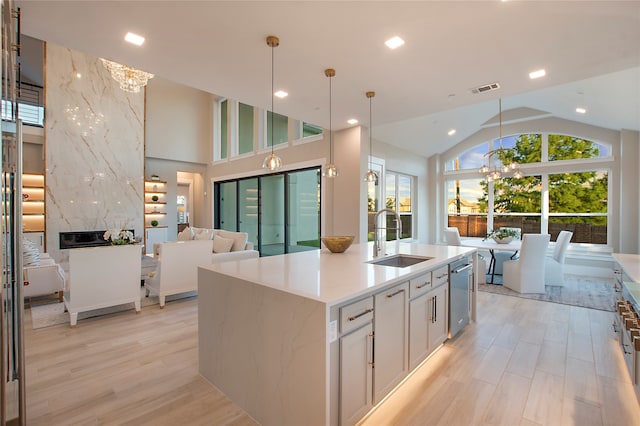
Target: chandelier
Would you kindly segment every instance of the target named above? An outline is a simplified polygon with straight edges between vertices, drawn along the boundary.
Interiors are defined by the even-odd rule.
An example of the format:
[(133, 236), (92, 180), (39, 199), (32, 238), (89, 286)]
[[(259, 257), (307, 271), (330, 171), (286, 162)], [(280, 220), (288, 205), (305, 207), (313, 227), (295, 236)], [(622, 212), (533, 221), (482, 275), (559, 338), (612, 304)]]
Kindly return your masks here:
[(154, 77), (153, 74), (143, 71), (124, 65), (115, 62), (100, 58), (104, 66), (110, 73), (113, 79), (119, 83), (121, 89), (128, 92), (136, 93), (140, 92), (141, 87), (143, 87), (147, 84), (148, 80)]
[[(513, 159), (515, 151), (511, 148), (504, 148), (502, 145), (502, 108), (501, 97), (499, 103), (499, 148), (491, 150), (484, 155), (486, 159), (486, 163), (482, 165), (479, 172), (485, 175), (485, 179), (489, 182), (498, 180), (506, 175), (511, 174), (515, 178), (522, 178), (523, 174), (519, 168), (517, 162)], [(502, 163), (502, 159), (506, 159), (511, 157), (511, 161), (503, 165), (499, 169), (496, 165), (497, 162)], [(491, 157), (495, 157), (493, 161)], [(494, 167), (490, 167), (491, 163)]]

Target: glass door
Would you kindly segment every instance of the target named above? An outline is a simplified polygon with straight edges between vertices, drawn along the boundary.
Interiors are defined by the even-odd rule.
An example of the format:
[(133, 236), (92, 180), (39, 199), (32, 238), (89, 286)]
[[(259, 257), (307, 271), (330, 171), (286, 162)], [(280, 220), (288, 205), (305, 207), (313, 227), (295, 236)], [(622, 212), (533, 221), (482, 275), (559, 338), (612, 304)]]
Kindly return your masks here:
[(263, 176), (260, 183), (261, 189), (261, 213), (260, 217), (261, 235), (261, 254), (265, 256), (285, 254), (285, 175), (282, 174)]
[(259, 247), (259, 195), (258, 178), (241, 179), (238, 183), (239, 187), (238, 196), (238, 208), (239, 216), (238, 231), (248, 233), (248, 241), (253, 243), (255, 247)]
[(216, 199), (218, 203), (215, 228), (231, 231), (237, 231), (237, 184), (236, 180), (231, 182), (227, 182), (216, 185)]
[(321, 209), (320, 200), (320, 169), (307, 170), (289, 173), (288, 178), (287, 190), (288, 196), (288, 215), (287, 226), (288, 246), (287, 253), (317, 249), (320, 248), (320, 213)]

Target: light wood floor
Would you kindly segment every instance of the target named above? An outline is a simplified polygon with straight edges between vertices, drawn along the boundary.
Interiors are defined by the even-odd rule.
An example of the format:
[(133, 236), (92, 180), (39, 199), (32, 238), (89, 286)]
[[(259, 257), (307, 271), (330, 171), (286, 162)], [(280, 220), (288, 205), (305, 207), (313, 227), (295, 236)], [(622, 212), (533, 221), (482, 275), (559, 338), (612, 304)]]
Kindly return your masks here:
[[(364, 421), (363, 425), (617, 425), (640, 425), (640, 410), (611, 327), (612, 313), (479, 292), (479, 323), (468, 326), (460, 337), (446, 344), (395, 393)], [(27, 416), (29, 425), (81, 425), (114, 424), (149, 425), (234, 425), (255, 424), (250, 418), (197, 374), (197, 301), (193, 300), (169, 302), (165, 308), (145, 307), (138, 316), (131, 311), (80, 321), (75, 329), (62, 325), (32, 331), (27, 314), (26, 337), (27, 371)]]

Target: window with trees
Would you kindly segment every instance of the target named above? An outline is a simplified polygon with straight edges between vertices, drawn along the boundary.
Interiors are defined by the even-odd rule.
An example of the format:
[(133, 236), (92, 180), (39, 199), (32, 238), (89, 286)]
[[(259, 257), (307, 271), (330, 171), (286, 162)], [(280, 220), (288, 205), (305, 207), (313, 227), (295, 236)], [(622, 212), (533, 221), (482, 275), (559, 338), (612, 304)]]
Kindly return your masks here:
[[(385, 175), (385, 207), (396, 211), (400, 217), (402, 225), (402, 233), (401, 238), (412, 238), (413, 232), (412, 186), (412, 177), (396, 173), (388, 172)], [(386, 214), (386, 225), (387, 229), (386, 236), (386, 240), (395, 240), (397, 235), (396, 226), (397, 228), (395, 215), (390, 214)]]
[[(506, 164), (513, 159), (519, 163), (524, 173), (522, 178), (506, 177), (490, 182), (481, 178), (469, 178), (470, 172), (486, 158), (486, 153), (497, 146), (495, 142), (486, 142), (472, 148), (445, 162), (445, 189), (447, 198), (448, 226), (457, 226), (462, 236), (484, 237), (488, 230), (503, 227), (519, 227), (525, 233), (550, 233), (553, 241), (561, 230), (571, 230), (574, 234), (572, 241), (606, 245), (609, 195), (609, 170), (598, 164), (610, 159), (611, 149), (608, 145), (573, 136), (543, 133), (539, 134), (523, 134), (504, 138), (500, 146), (509, 149), (495, 154), (499, 163)], [(553, 162), (567, 161), (566, 166), (559, 168)]]

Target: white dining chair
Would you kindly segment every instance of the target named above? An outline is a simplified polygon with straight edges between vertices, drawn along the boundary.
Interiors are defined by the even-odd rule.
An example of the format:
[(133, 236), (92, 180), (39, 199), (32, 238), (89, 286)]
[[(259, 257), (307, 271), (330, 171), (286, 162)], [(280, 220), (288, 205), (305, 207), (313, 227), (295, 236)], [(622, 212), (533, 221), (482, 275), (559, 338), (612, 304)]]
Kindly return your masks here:
[(516, 260), (505, 261), (503, 265), (504, 272), (503, 279), (503, 285), (508, 288), (520, 293), (545, 293), (545, 255), (550, 239), (550, 234), (524, 234), (520, 252), (520, 257)]
[(552, 257), (550, 258), (546, 257), (545, 272), (545, 285), (564, 286), (564, 267), (567, 250), (573, 233), (569, 231), (561, 231), (558, 236), (555, 245)]
[[(444, 231), (445, 238), (447, 245), (452, 246), (463, 246), (462, 241), (457, 227), (446, 227)], [(478, 278), (477, 282), (480, 284), (486, 284), (486, 278), (487, 266), (484, 257), (478, 254)]]

